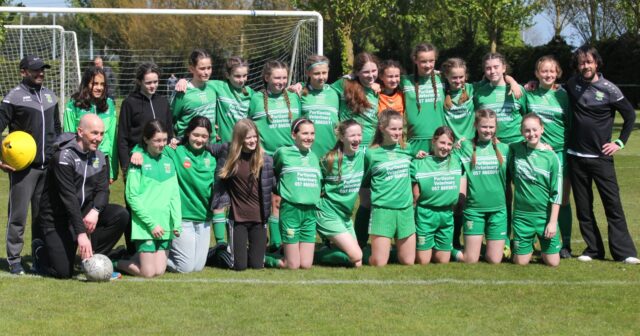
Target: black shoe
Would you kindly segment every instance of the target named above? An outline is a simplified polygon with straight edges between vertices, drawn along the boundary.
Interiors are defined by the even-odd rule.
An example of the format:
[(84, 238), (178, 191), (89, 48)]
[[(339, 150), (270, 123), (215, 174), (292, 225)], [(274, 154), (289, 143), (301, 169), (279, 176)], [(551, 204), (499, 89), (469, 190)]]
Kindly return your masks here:
[(31, 249), (32, 259), (33, 259), (32, 264), (30, 271), (32, 273), (40, 275), (43, 275), (44, 273), (42, 269), (42, 263), (39, 255), (41, 249), (45, 247), (45, 242), (41, 239), (37, 238), (32, 241)]
[(572, 258), (571, 251), (570, 249), (566, 248), (562, 248), (559, 253), (561, 259), (568, 259)]
[(9, 268), (10, 274), (15, 275), (23, 275), (25, 274), (24, 269), (21, 263), (22, 262), (15, 262), (17, 263), (9, 264)]

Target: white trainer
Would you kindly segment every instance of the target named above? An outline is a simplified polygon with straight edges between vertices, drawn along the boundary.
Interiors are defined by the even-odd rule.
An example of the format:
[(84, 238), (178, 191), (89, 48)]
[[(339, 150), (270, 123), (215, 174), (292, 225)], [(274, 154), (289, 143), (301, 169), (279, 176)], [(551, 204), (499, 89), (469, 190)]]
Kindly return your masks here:
[(593, 260), (590, 256), (584, 255), (582, 255), (578, 257), (577, 260), (583, 262), (589, 262)]
[(639, 259), (635, 257), (628, 257), (622, 261), (623, 263), (628, 264), (637, 265), (635, 264), (640, 264), (640, 259)]

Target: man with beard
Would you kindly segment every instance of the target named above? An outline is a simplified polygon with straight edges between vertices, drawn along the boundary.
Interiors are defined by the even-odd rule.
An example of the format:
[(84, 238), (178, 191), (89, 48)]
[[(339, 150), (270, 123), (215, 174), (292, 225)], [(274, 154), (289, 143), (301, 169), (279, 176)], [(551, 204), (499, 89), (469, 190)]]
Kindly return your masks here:
[[(571, 125), (568, 143), (568, 161), (577, 215), (582, 235), (587, 246), (578, 260), (586, 262), (596, 259), (604, 259), (604, 245), (593, 211), (593, 200), (592, 181), (595, 183), (602, 200), (608, 224), (608, 239), (610, 252), (614, 260), (630, 264), (640, 264), (636, 249), (629, 233), (620, 198), (614, 165), (613, 155), (624, 147), (631, 133), (635, 119), (635, 111), (618, 87), (603, 77), (598, 71), (602, 66), (602, 59), (596, 49), (590, 46), (582, 46), (573, 54), (573, 66), (577, 73), (567, 83), (572, 109)], [(612, 129), (616, 110), (623, 117), (623, 127), (617, 140), (612, 140)]]
[(40, 198), (43, 191), (48, 163), (54, 151), (53, 144), (61, 129), (58, 111), (58, 99), (54, 92), (44, 87), (45, 69), (52, 68), (43, 59), (32, 55), (27, 55), (19, 63), (22, 80), (20, 84), (5, 95), (0, 106), (0, 134), (8, 126), (10, 132), (17, 131), (23, 131), (32, 135), (36, 143), (36, 156), (32, 163), (25, 169), (18, 171), (0, 160), (0, 169), (9, 174), (9, 187), (8, 220), (6, 238), (7, 260), (9, 264), (10, 273), (16, 275), (25, 274), (21, 261), (21, 254), (24, 243), (24, 235), (29, 204), (31, 204), (32, 232), (32, 239), (40, 237), (41, 233), (36, 221), (40, 208)]

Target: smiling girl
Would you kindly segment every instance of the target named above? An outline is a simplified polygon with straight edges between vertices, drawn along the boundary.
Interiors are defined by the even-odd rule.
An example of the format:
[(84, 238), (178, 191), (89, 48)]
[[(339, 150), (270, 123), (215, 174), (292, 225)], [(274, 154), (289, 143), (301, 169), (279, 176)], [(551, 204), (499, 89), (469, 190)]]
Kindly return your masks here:
[(541, 140), (544, 129), (542, 119), (534, 113), (526, 115), (522, 120), (521, 131), (526, 141), (511, 145), (508, 168), (515, 187), (514, 194), (513, 231), (514, 252), (513, 262), (520, 265), (527, 265), (532, 257), (534, 238), (538, 238), (540, 242), (543, 262), (550, 266), (558, 266), (560, 261), (559, 253), (561, 246), (557, 228), (557, 220), (562, 197), (562, 177), (559, 159), (553, 151), (546, 149)]
[(386, 60), (381, 63), (380, 70), (379, 80), (382, 84), (381, 91), (379, 94), (378, 113), (379, 113), (388, 108), (392, 109), (404, 115), (405, 106), (404, 108), (404, 97), (399, 87), (402, 72), (402, 68), (399, 62), (392, 60)]
[(75, 133), (79, 124), (81, 117), (88, 113), (97, 114), (103, 121), (105, 128), (105, 135), (98, 149), (106, 155), (109, 166), (109, 175), (110, 183), (117, 179), (118, 173), (118, 162), (116, 137), (117, 119), (114, 100), (107, 97), (107, 84), (105, 80), (105, 73), (101, 68), (89, 67), (83, 74), (80, 85), (79, 90), (72, 95), (65, 109), (63, 123), (63, 131)]
[(284, 263), (280, 266), (291, 269), (307, 269), (312, 267), (316, 235), (316, 228), (315, 205), (320, 201), (321, 183), (320, 185), (321, 175), (318, 157), (311, 150), (315, 137), (315, 131), (313, 123), (305, 118), (297, 118), (291, 126), (291, 135), (295, 144), (291, 146), (283, 147), (277, 150), (274, 156), (274, 172), (278, 182), (277, 187), (278, 193), (282, 199), (280, 207), (280, 230), (284, 247)]

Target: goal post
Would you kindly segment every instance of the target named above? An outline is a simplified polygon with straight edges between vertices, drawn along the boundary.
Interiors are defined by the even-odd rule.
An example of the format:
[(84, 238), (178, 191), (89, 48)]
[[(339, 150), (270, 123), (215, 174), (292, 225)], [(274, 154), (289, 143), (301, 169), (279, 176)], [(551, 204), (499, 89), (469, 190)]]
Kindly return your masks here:
[(63, 112), (65, 103), (71, 93), (77, 90), (80, 82), (80, 67), (76, 33), (71, 31), (65, 31), (62, 26), (54, 25), (4, 25), (5, 33), (5, 38), (0, 49), (0, 95), (4, 95), (21, 81), (19, 70), (19, 62), (25, 56), (31, 54), (36, 55), (44, 59), (53, 68), (46, 72), (44, 85), (54, 91), (59, 96), (59, 113)]
[[(250, 63), (249, 76), (247, 84), (255, 89), (259, 89), (263, 85), (260, 74), (264, 64), (271, 58), (287, 62), (290, 68), (290, 81), (304, 81), (304, 61), (310, 54), (323, 54), (323, 18), (319, 13), (308, 11), (242, 10), (186, 9), (128, 8), (92, 8), (2, 7), (2, 11), (14, 13), (59, 14), (70, 15), (95, 14), (105, 17), (129, 15), (134, 16), (142, 15), (149, 16), (157, 23), (175, 17), (186, 18), (198, 16), (221, 23), (208, 26), (223, 27), (237, 35), (221, 37), (214, 33), (210, 34), (212, 40), (202, 44), (192, 40), (188, 34), (181, 37), (180, 42), (192, 49), (198, 47), (211, 51), (214, 63), (214, 79), (221, 79), (221, 61), (230, 56), (237, 55), (246, 59)], [(129, 47), (129, 49), (117, 49), (92, 45), (86, 50), (80, 50), (80, 65), (82, 70), (91, 64), (95, 56), (99, 56), (112, 68), (116, 78), (116, 94), (120, 97), (126, 96), (133, 87), (135, 68), (140, 62), (153, 61), (162, 69), (161, 90), (166, 90), (167, 77), (174, 72), (179, 77), (188, 77), (187, 66), (188, 51), (164, 48), (156, 41), (151, 41), (147, 44), (139, 43), (142, 47)], [(140, 27), (143, 37), (145, 27)], [(166, 35), (174, 33), (169, 30)], [(221, 43), (218, 39), (225, 39)]]

